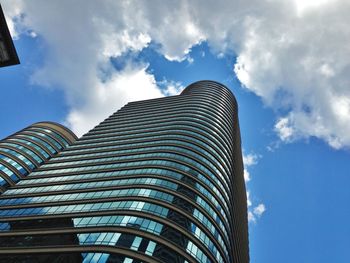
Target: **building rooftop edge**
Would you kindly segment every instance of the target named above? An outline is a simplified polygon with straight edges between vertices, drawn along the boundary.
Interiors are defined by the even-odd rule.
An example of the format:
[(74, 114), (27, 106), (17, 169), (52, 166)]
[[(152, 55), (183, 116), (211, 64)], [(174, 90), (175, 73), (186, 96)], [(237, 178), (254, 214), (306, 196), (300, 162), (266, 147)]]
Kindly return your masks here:
[(237, 100), (231, 89), (229, 88), (225, 85), (217, 81), (211, 80), (199, 80), (188, 85), (179, 95), (184, 95), (189, 94), (191, 89), (192, 89), (198, 85), (209, 84), (214, 84), (215, 86), (216, 87), (221, 88), (229, 93), (231, 98), (233, 99), (235, 106), (237, 106), (238, 105)]
[(73, 138), (71, 138), (75, 140), (74, 141), (78, 139), (78, 136), (71, 130), (67, 127), (59, 123), (51, 121), (42, 121), (34, 123), (31, 125), (29, 126), (34, 126), (38, 124), (40, 125), (41, 124), (43, 125), (48, 124), (54, 126), (56, 126), (64, 130), (70, 134)]

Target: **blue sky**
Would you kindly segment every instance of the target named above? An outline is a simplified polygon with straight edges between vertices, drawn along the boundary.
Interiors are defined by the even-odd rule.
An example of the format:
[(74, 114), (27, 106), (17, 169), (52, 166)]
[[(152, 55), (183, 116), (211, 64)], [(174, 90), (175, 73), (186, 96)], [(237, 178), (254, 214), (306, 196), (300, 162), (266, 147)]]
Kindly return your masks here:
[(248, 4), (237, 1), (218, 3), (206, 0), (205, 5), (195, 1), (189, 4), (185, 1), (151, 4), (140, 1), (120, 4), (105, 0), (101, 5), (91, 1), (72, 4), (67, 1), (6, 1), (1, 1), (10, 26), (21, 62), (19, 66), (8, 67), (0, 69), (1, 104), (0, 137), (4, 137), (37, 121), (48, 120), (59, 122), (68, 126), (80, 135), (87, 131), (129, 101), (176, 94), (192, 82), (203, 79), (217, 80), (231, 88), (239, 103), (239, 114), (245, 163), (250, 217), (249, 227), (251, 263), (311, 263), (350, 263), (350, 209), (348, 203), (350, 199), (349, 155), (350, 137), (350, 66), (348, 44), (350, 40), (349, 18), (350, 6), (345, 0), (311, 1), (252, 1)]

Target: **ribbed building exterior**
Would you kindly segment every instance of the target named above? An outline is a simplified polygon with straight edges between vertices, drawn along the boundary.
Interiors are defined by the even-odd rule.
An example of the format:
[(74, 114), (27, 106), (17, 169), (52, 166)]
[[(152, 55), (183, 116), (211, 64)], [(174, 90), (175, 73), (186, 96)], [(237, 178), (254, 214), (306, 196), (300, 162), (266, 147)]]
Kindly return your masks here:
[(49, 122), (40, 122), (32, 125), (0, 141), (0, 193), (2, 193), (10, 186), (14, 186), (20, 179), (25, 178), (28, 174), (62, 150), (72, 144), (77, 138), (70, 130), (60, 124)]
[[(200, 81), (188, 86), (181, 95), (129, 103), (79, 139), (62, 126), (60, 131), (46, 127), (44, 123), (34, 125), (0, 142), (0, 154), (12, 159), (25, 170), (23, 175), (15, 163), (3, 158), (1, 163), (19, 177), (14, 179), (4, 171), (0, 175), (7, 183), (0, 198), (0, 262), (164, 262), (168, 263), (201, 262), (249, 263), (246, 198), (236, 100), (230, 90), (221, 84), (211, 81)], [(46, 152), (46, 156), (35, 149), (34, 144)], [(39, 156), (43, 163), (36, 162), (33, 153)], [(58, 134), (65, 140), (60, 141)]]

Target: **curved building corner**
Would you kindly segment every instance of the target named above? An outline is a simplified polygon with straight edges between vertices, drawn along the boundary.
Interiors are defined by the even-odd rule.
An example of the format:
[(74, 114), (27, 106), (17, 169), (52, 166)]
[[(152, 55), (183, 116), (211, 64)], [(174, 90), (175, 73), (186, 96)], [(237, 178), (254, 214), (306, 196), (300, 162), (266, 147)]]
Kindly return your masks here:
[(31, 172), (56, 154), (75, 142), (77, 139), (76, 135), (66, 127), (60, 124), (52, 122), (37, 122), (1, 140), (0, 141), (0, 193), (4, 192), (7, 187), (15, 185), (21, 178), (25, 177)]
[[(247, 201), (246, 190), (244, 178), (244, 171), (241, 146), (241, 139), (238, 112), (238, 104), (234, 95), (230, 89), (224, 85), (218, 82), (210, 80), (200, 80), (189, 85), (182, 91), (181, 95), (196, 96), (207, 101), (212, 107), (214, 116), (218, 116), (214, 109), (222, 106), (222, 110), (226, 113), (224, 119), (223, 117), (222, 122), (228, 124), (229, 128), (227, 139), (228, 143), (231, 147), (231, 152), (227, 151), (229, 158), (229, 162), (231, 165), (229, 172), (230, 182), (230, 191), (233, 193), (230, 199), (232, 203), (231, 209), (232, 209), (232, 238), (233, 247), (232, 245), (233, 262), (249, 262), (248, 220)], [(218, 118), (216, 122), (221, 122)]]

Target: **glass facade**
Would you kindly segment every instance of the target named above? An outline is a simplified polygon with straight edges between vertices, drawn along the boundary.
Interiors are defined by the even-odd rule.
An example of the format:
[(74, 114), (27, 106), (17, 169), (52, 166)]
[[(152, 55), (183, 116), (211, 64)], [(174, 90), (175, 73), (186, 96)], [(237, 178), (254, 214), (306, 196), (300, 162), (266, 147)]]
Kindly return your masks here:
[(25, 178), (27, 176), (38, 167), (60, 151), (66, 148), (74, 142), (77, 138), (71, 131), (59, 124), (48, 122), (41, 122), (32, 125), (0, 141), (0, 193), (3, 193), (9, 186), (17, 183), (21, 178)]
[(249, 262), (246, 201), (236, 101), (230, 90), (221, 84), (210, 81), (200, 81), (190, 85), (180, 95), (169, 97), (128, 103), (78, 140), (67, 128), (50, 123), (35, 124), (5, 139), (0, 142), (0, 185), (3, 189), (0, 199), (0, 257), (9, 261), (47, 262), (54, 259), (58, 262), (147, 262), (185, 263), (194, 262), (214, 263)]

